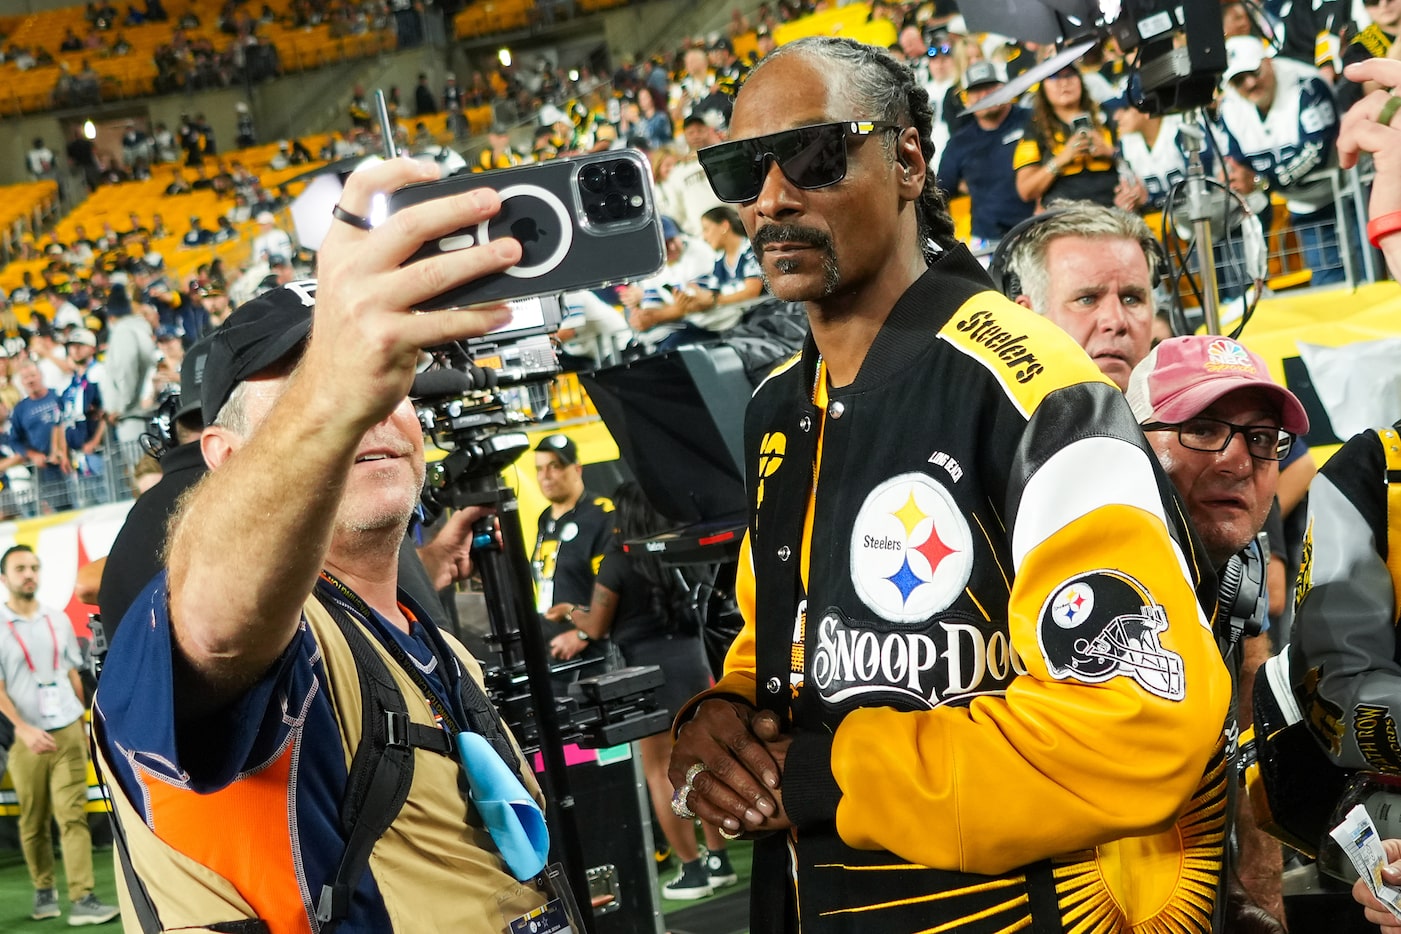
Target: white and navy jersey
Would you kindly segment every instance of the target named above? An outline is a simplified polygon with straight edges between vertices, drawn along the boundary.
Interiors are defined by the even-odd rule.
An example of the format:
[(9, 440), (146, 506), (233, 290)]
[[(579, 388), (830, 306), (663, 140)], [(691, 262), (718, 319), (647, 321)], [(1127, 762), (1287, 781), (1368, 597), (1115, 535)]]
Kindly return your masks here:
[(1121, 156), (1148, 190), (1150, 206), (1161, 208), (1171, 188), (1186, 177), (1187, 161), (1177, 136), (1182, 120), (1178, 115), (1164, 117), (1157, 137), (1151, 147), (1142, 133), (1132, 133), (1121, 136), (1119, 142)]
[(1388, 472), (1381, 436), (1374, 430), (1355, 436), (1330, 458), (1309, 487), (1308, 521), (1296, 589), (1296, 607), (1291, 654), (1291, 680), (1306, 722), (1335, 763), (1344, 767), (1391, 773), (1401, 772), (1401, 743), (1395, 725), (1401, 714), (1401, 643), (1397, 634), (1398, 610), (1395, 580), (1388, 568), (1387, 556), (1398, 544), (1389, 537)]
[(1309, 214), (1329, 206), (1333, 201), (1332, 186), (1326, 181), (1305, 184), (1303, 180), (1312, 172), (1334, 165), (1339, 119), (1331, 90), (1314, 67), (1275, 57), (1273, 64), (1277, 85), (1273, 106), (1263, 118), (1256, 107), (1233, 89), (1227, 88), (1218, 113), (1227, 133), (1231, 158), (1250, 166), (1287, 197), (1290, 213)]

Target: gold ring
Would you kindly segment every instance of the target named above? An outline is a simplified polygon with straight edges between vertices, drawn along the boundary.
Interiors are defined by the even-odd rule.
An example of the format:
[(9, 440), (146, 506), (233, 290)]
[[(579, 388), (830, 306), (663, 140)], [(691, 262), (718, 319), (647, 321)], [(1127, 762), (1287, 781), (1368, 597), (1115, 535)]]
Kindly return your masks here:
[(727, 840), (733, 840), (738, 839), (741, 835), (742, 831), (736, 831), (732, 832), (722, 826), (723, 827), (718, 828), (721, 836)]

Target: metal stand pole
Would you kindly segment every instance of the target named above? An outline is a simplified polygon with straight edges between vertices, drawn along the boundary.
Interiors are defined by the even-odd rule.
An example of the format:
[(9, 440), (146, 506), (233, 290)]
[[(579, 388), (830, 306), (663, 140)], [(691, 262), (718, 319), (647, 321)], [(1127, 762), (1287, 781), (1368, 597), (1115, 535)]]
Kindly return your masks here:
[(1214, 245), (1211, 227), (1212, 205), (1201, 159), (1204, 136), (1184, 132), (1182, 136), (1183, 143), (1188, 152), (1188, 174), (1186, 182), (1188, 216), (1192, 224), (1201, 272), (1201, 298), (1206, 330), (1209, 334), (1221, 334), (1218, 298), (1218, 283), (1215, 266)]
[(535, 612), (532, 579), (528, 563), (516, 495), (496, 474), (471, 481), (472, 502), (495, 505), (501, 539), (499, 549), (495, 544), (491, 519), (484, 520), (477, 532), (486, 533), (493, 544), (473, 550), (473, 557), (481, 571), (491, 629), (501, 649), (503, 668), (511, 670), (517, 648), (526, 669), (543, 764), (542, 783), (553, 841), (588, 934), (593, 934), (597, 927), (590, 908), (589, 887), (563, 750), (563, 740), (551, 680), (547, 646)]

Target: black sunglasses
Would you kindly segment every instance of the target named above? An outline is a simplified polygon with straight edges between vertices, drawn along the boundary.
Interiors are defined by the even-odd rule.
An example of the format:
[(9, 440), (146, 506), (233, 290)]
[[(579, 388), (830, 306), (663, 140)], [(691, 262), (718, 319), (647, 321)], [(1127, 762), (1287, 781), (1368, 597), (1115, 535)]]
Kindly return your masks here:
[(799, 189), (814, 190), (834, 185), (846, 176), (848, 158), (846, 141), (849, 136), (863, 138), (879, 131), (901, 131), (905, 128), (895, 123), (876, 121), (845, 121), (801, 127), (765, 136), (722, 143), (699, 150), (698, 157), (716, 196), (723, 202), (743, 203), (755, 200), (761, 191), (771, 157), (789, 181)]

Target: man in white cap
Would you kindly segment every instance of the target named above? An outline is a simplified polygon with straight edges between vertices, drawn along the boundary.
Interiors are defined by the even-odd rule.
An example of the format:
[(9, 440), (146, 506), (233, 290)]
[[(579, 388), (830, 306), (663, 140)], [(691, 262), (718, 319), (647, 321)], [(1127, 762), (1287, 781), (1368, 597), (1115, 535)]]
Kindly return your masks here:
[(253, 241), (250, 259), (256, 261), (268, 260), (271, 256), (289, 256), (293, 251), (292, 241), (288, 234), (275, 226), (275, 217), (270, 211), (262, 211), (255, 217), (260, 229)]
[[(1346, 277), (1340, 252), (1332, 186), (1328, 180), (1305, 181), (1313, 172), (1335, 166), (1339, 120), (1331, 90), (1314, 67), (1274, 56), (1257, 37), (1236, 35), (1227, 40), (1227, 67), (1223, 75), (1223, 96), (1218, 114), (1228, 133), (1229, 158), (1237, 164), (1232, 168), (1233, 185), (1245, 195), (1261, 178), (1286, 197), (1290, 218), (1303, 244), (1305, 264), (1313, 271), (1312, 285), (1338, 283)], [(1356, 246), (1358, 233), (1350, 228), (1350, 241)]]
[[(1231, 338), (1209, 335), (1170, 338), (1158, 344), (1132, 371), (1126, 396), (1158, 459), (1176, 488), (1217, 574), (1261, 532), (1276, 494), (1280, 462), (1286, 458), (1297, 438), (1308, 432), (1308, 418), (1298, 398), (1271, 378), (1264, 360)], [(1241, 849), (1235, 868), (1248, 893), (1258, 905), (1277, 917), (1283, 917), (1280, 849), (1247, 818), (1237, 817), (1236, 835)], [(1255, 672), (1271, 654), (1268, 634), (1246, 634), (1230, 668), (1239, 671), (1240, 728), (1248, 725)]]

